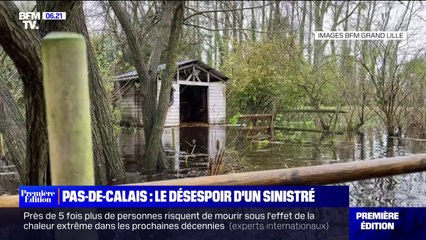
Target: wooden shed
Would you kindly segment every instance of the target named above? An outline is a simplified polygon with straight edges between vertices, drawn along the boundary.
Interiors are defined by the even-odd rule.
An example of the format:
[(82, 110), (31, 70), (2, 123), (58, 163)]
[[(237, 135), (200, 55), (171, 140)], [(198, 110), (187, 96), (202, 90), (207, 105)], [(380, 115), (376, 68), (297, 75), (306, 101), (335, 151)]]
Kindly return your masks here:
[[(166, 127), (179, 126), (183, 123), (189, 123), (222, 124), (226, 124), (226, 83), (228, 79), (224, 74), (206, 64), (199, 60), (189, 60), (187, 61), (178, 62), (177, 71), (173, 84), (173, 88), (171, 93), (168, 112), (165, 124)], [(114, 78), (114, 86), (118, 93), (115, 103), (121, 110), (122, 114), (121, 119), (121, 125), (138, 126), (143, 126), (142, 117), (142, 110), (139, 91), (140, 84), (137, 82), (138, 78), (136, 71), (132, 71), (118, 76)], [(158, 70), (161, 71), (165, 69), (165, 64), (161, 64)], [(161, 87), (161, 80), (158, 78), (158, 93)]]

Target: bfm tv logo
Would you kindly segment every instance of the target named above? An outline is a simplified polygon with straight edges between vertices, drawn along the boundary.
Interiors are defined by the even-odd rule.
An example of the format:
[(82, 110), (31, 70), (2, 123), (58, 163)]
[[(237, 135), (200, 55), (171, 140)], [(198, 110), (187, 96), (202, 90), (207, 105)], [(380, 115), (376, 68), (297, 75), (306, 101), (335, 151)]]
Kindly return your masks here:
[(43, 20), (66, 20), (66, 12), (19, 12), (19, 20), (24, 24), (24, 28), (27, 29), (31, 29), (36, 30), (34, 29), (39, 29), (38, 22), (38, 21)]
[(39, 29), (39, 27), (37, 24), (37, 20), (41, 20), (41, 13), (39, 12), (19, 12), (19, 20), (21, 20), (23, 22), (25, 30), (26, 29)]

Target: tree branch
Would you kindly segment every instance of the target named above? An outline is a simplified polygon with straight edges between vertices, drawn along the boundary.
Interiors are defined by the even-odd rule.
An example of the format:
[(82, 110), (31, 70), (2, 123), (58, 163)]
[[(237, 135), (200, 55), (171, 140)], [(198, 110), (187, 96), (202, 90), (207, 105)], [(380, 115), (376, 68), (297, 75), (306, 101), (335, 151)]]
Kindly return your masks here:
[(283, 33), (286, 31), (263, 31), (250, 29), (244, 28), (225, 28), (215, 29), (202, 26), (188, 23), (184, 23), (185, 26), (193, 27), (203, 29), (209, 31), (230, 31), (234, 30), (241, 31), (253, 31), (259, 33), (269, 33), (273, 32), (277, 33), (281, 32)]
[(135, 30), (128, 15), (120, 4), (119, 2), (110, 0), (109, 3), (113, 10), (125, 33), (127, 39), (134, 64), (139, 76), (140, 80), (148, 78), (148, 71), (145, 63), (142, 57), (141, 52), (141, 48), (138, 43)]

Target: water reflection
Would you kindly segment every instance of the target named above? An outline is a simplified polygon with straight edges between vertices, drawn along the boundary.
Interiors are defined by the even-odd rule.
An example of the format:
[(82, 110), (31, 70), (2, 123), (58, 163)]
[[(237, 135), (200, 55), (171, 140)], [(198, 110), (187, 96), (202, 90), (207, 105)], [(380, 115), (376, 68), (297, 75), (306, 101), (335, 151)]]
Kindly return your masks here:
[[(270, 142), (263, 143), (241, 140), (237, 129), (222, 126), (204, 127), (165, 128), (163, 136), (164, 148), (170, 160), (170, 169), (163, 173), (152, 176), (143, 176), (138, 173), (138, 162), (144, 155), (144, 141), (143, 129), (122, 129), (120, 137), (121, 155), (125, 163), (128, 182), (140, 182), (144, 181), (203, 176), (208, 174), (208, 160), (214, 158), (220, 149), (226, 148), (227, 154), (226, 162), (230, 167), (227, 172), (244, 172), (315, 165), (328, 164), (358, 160), (367, 160), (387, 157), (407, 155), (426, 152), (426, 140), (417, 140), (417, 133), (408, 131), (402, 138), (388, 138), (384, 131), (373, 129), (349, 138), (345, 136), (338, 136), (333, 139), (320, 137), (314, 134), (304, 136), (305, 141), (297, 143), (286, 143)], [(350, 206), (407, 206), (426, 207), (426, 172), (420, 173), (409, 174), (366, 180), (356, 181), (343, 184), (350, 186)], [(12, 163), (0, 159), (0, 195), (4, 193), (16, 193), (19, 186), (19, 180)]]
[(12, 161), (6, 158), (0, 158), (0, 195), (6, 194), (15, 193), (17, 192), (20, 184), (20, 180), (16, 172), (17, 171)]
[(169, 170), (152, 176), (143, 176), (138, 174), (138, 164), (139, 160), (143, 159), (144, 153), (144, 145), (145, 143), (143, 129), (125, 130), (121, 132), (120, 141), (122, 152), (122, 156), (125, 162), (128, 182), (135, 182), (159, 180), (178, 178), (203, 176), (207, 174), (208, 160), (214, 158), (219, 150), (225, 148), (226, 138), (226, 126), (217, 125), (209, 127), (198, 127), (166, 128), (164, 130), (162, 138), (164, 150), (165, 150), (169, 159)]

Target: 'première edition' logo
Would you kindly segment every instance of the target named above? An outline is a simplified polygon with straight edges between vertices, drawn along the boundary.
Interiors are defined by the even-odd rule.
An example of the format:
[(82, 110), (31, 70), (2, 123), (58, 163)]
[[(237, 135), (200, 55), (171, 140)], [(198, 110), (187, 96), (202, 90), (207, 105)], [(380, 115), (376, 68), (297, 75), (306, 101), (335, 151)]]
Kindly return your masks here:
[(28, 191), (24, 189), (21, 189), (20, 192), (20, 198), (21, 202), (23, 199), (24, 203), (52, 203), (54, 198), (57, 192), (51, 191), (42, 190)]

